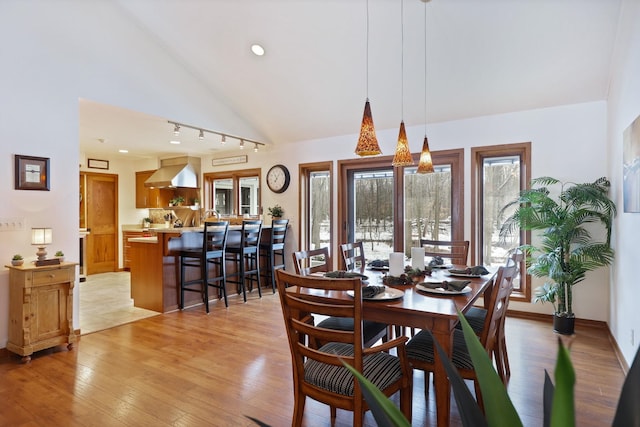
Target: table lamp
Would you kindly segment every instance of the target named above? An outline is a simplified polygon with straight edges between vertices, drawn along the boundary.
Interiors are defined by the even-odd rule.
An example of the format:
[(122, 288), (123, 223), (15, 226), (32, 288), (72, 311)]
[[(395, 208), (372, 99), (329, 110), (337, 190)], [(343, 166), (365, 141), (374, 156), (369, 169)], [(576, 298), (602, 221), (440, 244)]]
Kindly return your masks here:
[(32, 228), (32, 244), (38, 247), (36, 254), (38, 258), (35, 265), (42, 265), (46, 258), (47, 253), (46, 250), (46, 246), (52, 243), (52, 228)]

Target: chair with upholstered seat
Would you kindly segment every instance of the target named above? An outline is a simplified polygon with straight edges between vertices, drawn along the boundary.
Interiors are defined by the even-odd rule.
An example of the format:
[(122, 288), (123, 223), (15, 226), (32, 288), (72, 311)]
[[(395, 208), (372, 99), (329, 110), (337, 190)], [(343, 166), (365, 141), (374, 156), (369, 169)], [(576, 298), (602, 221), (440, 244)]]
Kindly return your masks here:
[(269, 242), (260, 243), (260, 256), (266, 259), (266, 268), (262, 275), (271, 283), (273, 294), (276, 290), (275, 277), (275, 270), (280, 268), (285, 269), (285, 242), (289, 220), (287, 219), (281, 219), (277, 220), (273, 220), (270, 235)]
[(465, 265), (467, 264), (470, 241), (446, 241), (442, 240), (420, 239), (420, 246), (425, 248), (425, 256), (435, 257), (436, 256), (443, 258), (449, 259), (452, 264), (461, 265)]
[[(224, 221), (217, 222), (205, 222), (203, 233), (198, 233), (200, 242), (198, 246), (181, 248), (180, 253), (180, 295), (179, 308), (184, 309), (184, 291), (201, 293), (207, 314), (209, 311), (209, 287), (218, 288), (218, 298), (224, 298), (225, 306), (228, 307), (226, 288), (225, 254), (228, 231), (228, 222)], [(188, 279), (187, 272), (188, 267), (200, 269), (200, 273), (197, 278)], [(210, 271), (215, 271), (214, 275), (210, 276)]]
[(363, 274), (365, 270), (366, 264), (364, 252), (363, 242), (361, 241), (356, 242), (341, 244), (341, 251), (346, 271), (350, 271), (357, 272)]
[[(316, 273), (325, 273), (331, 271), (329, 252), (327, 247), (306, 251), (297, 251), (292, 254), (296, 273), (303, 276), (307, 276)], [(387, 324), (366, 320), (363, 323), (364, 342), (367, 347), (374, 345), (377, 341), (381, 340), (385, 341), (388, 337)], [(320, 322), (318, 326), (330, 329), (348, 331), (353, 331), (353, 319), (344, 317), (328, 317)]]
[[(500, 334), (499, 329), (504, 326), (503, 318), (506, 314), (510, 294), (513, 289), (513, 281), (517, 270), (515, 266), (500, 267), (495, 277), (493, 287), (489, 296), (489, 312), (485, 319), (484, 326), (479, 340), (490, 357), (494, 354)], [(413, 368), (425, 371), (425, 393), (428, 392), (430, 372), (434, 372), (434, 347), (432, 335), (427, 330), (422, 330), (410, 339), (406, 347), (408, 357)], [(482, 406), (482, 398), (476, 374), (461, 330), (455, 328), (453, 336), (451, 359), (463, 379), (473, 379), (477, 402)]]
[[(506, 384), (510, 376), (510, 368), (506, 343), (505, 325), (506, 319), (506, 315), (502, 319), (503, 323), (499, 329), (500, 336), (498, 338), (496, 347), (494, 350), (494, 356), (496, 363), (496, 369), (502, 381)], [(465, 313), (465, 317), (472, 328), (477, 335), (481, 336), (487, 313), (485, 308), (473, 306)], [(520, 266), (524, 259), (524, 253), (519, 249), (513, 249), (507, 256), (505, 266), (516, 266), (516, 273), (514, 280), (519, 276)], [(456, 325), (460, 330), (460, 324)]]
[[(329, 405), (331, 412), (331, 426), (335, 424), (336, 408), (353, 411), (352, 425), (358, 427), (363, 425), (364, 414), (369, 408), (363, 397), (359, 383), (343, 365), (348, 363), (361, 373), (388, 397), (400, 392), (400, 408), (407, 419), (411, 421), (412, 387), (412, 372), (406, 358), (405, 349), (406, 337), (398, 338), (369, 349), (363, 345), (362, 286), (359, 278), (331, 278), (295, 275), (280, 269), (276, 271), (278, 292), (281, 302), (293, 365), (294, 400), (293, 426), (302, 426), (306, 397)], [(354, 330), (332, 330), (316, 325), (313, 319), (316, 315), (334, 317), (347, 317), (353, 320)], [(331, 293), (352, 292), (353, 298), (332, 297)], [(316, 342), (325, 343), (318, 348), (309, 345)]]
[[(236, 271), (227, 276), (227, 281), (238, 285), (238, 294), (242, 291), (244, 303), (247, 301), (246, 294), (246, 289), (252, 292), (254, 282), (256, 281), (259, 297), (261, 297), (261, 289), (259, 253), (259, 247), (262, 231), (262, 220), (243, 220), (240, 241), (227, 244), (227, 260), (234, 262), (236, 265)], [(236, 280), (229, 280), (233, 277)]]

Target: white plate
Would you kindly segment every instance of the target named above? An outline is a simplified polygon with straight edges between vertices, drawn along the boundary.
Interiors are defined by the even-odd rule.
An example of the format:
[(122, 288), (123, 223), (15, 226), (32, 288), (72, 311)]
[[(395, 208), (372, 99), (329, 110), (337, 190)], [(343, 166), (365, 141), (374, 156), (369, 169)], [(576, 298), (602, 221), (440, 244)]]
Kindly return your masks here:
[[(385, 291), (378, 294), (371, 298), (367, 298), (363, 297), (363, 300), (379, 301), (380, 300), (390, 300), (402, 298), (404, 295), (404, 291), (398, 289), (385, 286)], [(352, 297), (354, 296), (354, 291), (347, 291), (347, 294)]]
[[(425, 286), (421, 284), (417, 284), (415, 289), (425, 292), (434, 294), (447, 295), (459, 295), (467, 293), (472, 291), (471, 286), (467, 286), (460, 291), (453, 291), (445, 290), (442, 288), (437, 288), (433, 289)], [(435, 281), (430, 283), (436, 283)], [(442, 282), (437, 282), (440, 283)]]

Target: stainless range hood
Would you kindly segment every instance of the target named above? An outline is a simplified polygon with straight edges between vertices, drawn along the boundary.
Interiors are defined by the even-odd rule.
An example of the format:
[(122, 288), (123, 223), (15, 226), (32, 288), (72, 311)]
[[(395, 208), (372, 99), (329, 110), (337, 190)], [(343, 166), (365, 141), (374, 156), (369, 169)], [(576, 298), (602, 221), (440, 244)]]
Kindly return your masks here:
[(162, 188), (198, 188), (200, 163), (200, 158), (187, 157), (181, 157), (161, 160), (160, 168), (148, 179), (145, 182), (145, 187)]

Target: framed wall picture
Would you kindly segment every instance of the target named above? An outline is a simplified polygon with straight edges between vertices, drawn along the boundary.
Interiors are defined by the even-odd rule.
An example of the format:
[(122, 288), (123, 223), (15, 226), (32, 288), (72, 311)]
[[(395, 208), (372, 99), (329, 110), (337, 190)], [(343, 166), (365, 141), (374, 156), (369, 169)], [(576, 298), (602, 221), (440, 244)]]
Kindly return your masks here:
[(640, 115), (625, 129), (623, 136), (623, 196), (624, 212), (636, 213), (640, 212)]
[(109, 168), (109, 161), (107, 160), (93, 159), (88, 159), (88, 167), (90, 168), (99, 169), (103, 169), (108, 170)]
[(15, 190), (33, 190), (50, 191), (50, 185), (49, 178), (50, 174), (50, 158), (37, 157), (20, 155), (15, 155)]

